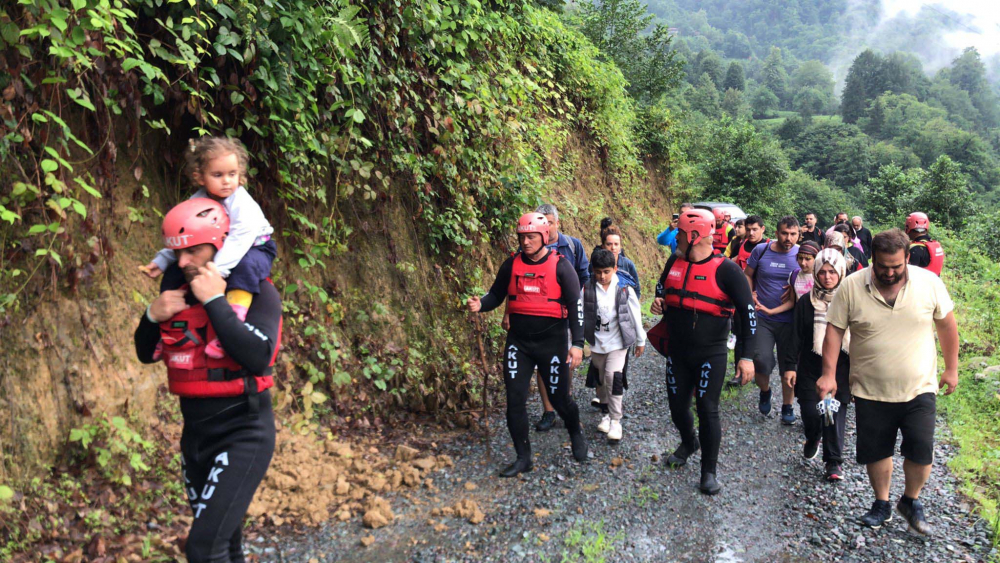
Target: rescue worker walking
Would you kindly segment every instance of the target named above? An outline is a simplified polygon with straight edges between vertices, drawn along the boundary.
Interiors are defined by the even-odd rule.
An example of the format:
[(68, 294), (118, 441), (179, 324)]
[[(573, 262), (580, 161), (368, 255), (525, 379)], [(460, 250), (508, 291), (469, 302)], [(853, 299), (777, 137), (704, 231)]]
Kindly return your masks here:
[[(212, 260), (228, 234), (230, 221), (223, 206), (214, 200), (200, 197), (178, 204), (165, 216), (162, 228), (166, 247), (176, 252), (177, 262), (167, 270), (180, 269), (184, 275), (164, 275), (160, 293), (143, 315), (134, 336), (137, 358), (144, 363), (154, 363), (160, 356), (167, 367), (169, 391), (180, 397), (180, 409), (184, 423), (180, 444), (183, 478), (193, 518), (185, 549), (188, 562), (243, 562), (242, 535), (243, 520), (255, 492), (267, 470), (275, 447), (275, 426), (269, 389), (273, 384), (272, 370), (280, 344), (282, 307), (279, 294), (269, 280), (263, 281), (242, 322), (225, 298), (226, 284)], [(206, 354), (207, 344), (217, 338), (225, 354), (219, 359)]]
[[(489, 292), (481, 297), (470, 297), (466, 303), (471, 312), (488, 312), (500, 306), (506, 298), (510, 325), (504, 349), (503, 369), (507, 400), (506, 419), (517, 457), (515, 461), (501, 471), (500, 477), (512, 477), (533, 469), (529, 436), (529, 426), (526, 405), (530, 384), (536, 365), (544, 374), (544, 384), (552, 405), (564, 422), (570, 437), (573, 456), (579, 462), (586, 461), (588, 448), (580, 426), (578, 407), (570, 395), (570, 373), (581, 363), (583, 348), (583, 315), (578, 277), (569, 261), (549, 248), (549, 225), (544, 215), (537, 213), (527, 213), (518, 221), (517, 232), (521, 252), (509, 258), (503, 263)], [(572, 347), (567, 340), (567, 324), (571, 335)]]
[[(754, 301), (744, 274), (733, 262), (714, 252), (712, 235), (716, 224), (712, 212), (696, 209), (682, 213), (679, 222), (678, 250), (667, 262), (657, 286), (657, 296), (650, 311), (663, 315), (669, 331), (666, 376), (671, 417), (681, 436), (681, 444), (667, 459), (668, 466), (683, 466), (692, 454), (702, 447), (700, 491), (711, 496), (722, 490), (716, 478), (717, 462), (721, 439), (719, 400), (727, 369), (727, 339), (730, 329), (730, 319), (734, 313), (741, 317), (739, 340), (743, 341), (743, 349), (752, 352), (757, 324)], [(753, 358), (737, 357), (737, 373), (744, 385), (754, 377)], [(690, 405), (693, 394), (695, 399), (700, 429), (696, 435)]]
[(925, 213), (919, 212), (913, 212), (906, 219), (906, 234), (910, 238), (909, 257), (909, 264), (930, 270), (940, 277), (943, 270), (944, 258), (944, 252), (940, 243), (931, 239), (928, 233), (930, 225), (929, 219)]

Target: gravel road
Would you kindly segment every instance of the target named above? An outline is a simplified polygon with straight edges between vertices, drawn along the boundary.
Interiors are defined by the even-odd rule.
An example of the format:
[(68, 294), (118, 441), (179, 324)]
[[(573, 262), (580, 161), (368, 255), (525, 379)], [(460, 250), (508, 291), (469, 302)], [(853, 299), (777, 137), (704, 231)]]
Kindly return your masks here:
[[(755, 387), (725, 391), (722, 409), (723, 441), (718, 474), (724, 491), (714, 498), (697, 492), (699, 453), (681, 470), (666, 469), (661, 459), (680, 442), (669, 420), (664, 381), (665, 360), (654, 352), (634, 361), (625, 400), (624, 441), (610, 447), (595, 428), (601, 415), (588, 405), (593, 393), (582, 385), (582, 372), (573, 385), (593, 457), (587, 465), (573, 462), (562, 423), (548, 433), (531, 432), (536, 469), (521, 479), (501, 480), (494, 475), (513, 455), (501, 412), (492, 417), (493, 462), (488, 465), (482, 435), (473, 432), (439, 445), (439, 451), (455, 458), (455, 467), (434, 474), (435, 491), (391, 498), (397, 518), (393, 525), (377, 530), (362, 530), (359, 520), (329, 524), (320, 529), (252, 541), (248, 548), (263, 561), (433, 562), (464, 561), (642, 561), (790, 562), (828, 560), (848, 562), (918, 561), (965, 562), (986, 561), (995, 555), (986, 523), (977, 519), (945, 465), (952, 454), (943, 423), (939, 424), (937, 454), (933, 475), (922, 497), (936, 536), (926, 539), (912, 534), (899, 516), (877, 532), (856, 523), (873, 499), (863, 467), (853, 464), (855, 439), (853, 407), (849, 415), (844, 482), (832, 485), (822, 480), (822, 461), (801, 459), (802, 426), (782, 426), (774, 413), (780, 410), (780, 393), (776, 393), (771, 417), (758, 414)], [(450, 505), (462, 499), (474, 499), (487, 517), (477, 526), (460, 519), (431, 516), (431, 509)], [(901, 459), (897, 457), (892, 502), (902, 493)], [(528, 411), (536, 414), (541, 410), (535, 395)], [(375, 542), (364, 548), (359, 540), (370, 535)]]

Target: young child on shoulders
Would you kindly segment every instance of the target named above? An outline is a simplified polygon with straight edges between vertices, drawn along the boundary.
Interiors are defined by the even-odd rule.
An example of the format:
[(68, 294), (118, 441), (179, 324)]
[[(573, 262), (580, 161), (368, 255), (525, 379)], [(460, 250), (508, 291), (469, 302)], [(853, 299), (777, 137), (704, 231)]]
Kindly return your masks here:
[[(222, 204), (230, 217), (230, 228), (223, 245), (214, 258), (214, 263), (227, 282), (226, 298), (240, 320), (244, 321), (254, 295), (258, 293), (261, 282), (270, 276), (272, 265), (277, 253), (275, 242), (270, 238), (274, 231), (260, 207), (245, 188), (249, 158), (246, 149), (238, 139), (223, 137), (204, 137), (191, 141), (186, 152), (186, 165), (193, 184), (199, 188), (191, 198), (210, 198)], [(150, 263), (139, 269), (152, 279), (164, 274), (167, 278), (177, 281), (178, 286), (183, 284), (183, 272), (175, 266), (177, 259), (172, 249), (161, 249)], [(218, 359), (226, 355), (216, 338), (206, 346), (206, 355)]]
[(616, 444), (622, 439), (623, 431), (621, 424), (622, 415), (623, 371), (629, 348), (636, 344), (635, 357), (642, 356), (646, 342), (646, 333), (643, 327), (639, 301), (634, 288), (620, 280), (617, 274), (617, 266), (614, 253), (600, 247), (594, 251), (591, 258), (593, 275), (586, 283), (586, 289), (583, 293), (584, 309), (584, 337), (591, 347), (591, 361), (599, 371), (598, 392), (602, 404), (607, 405), (608, 411), (598, 426), (598, 430), (607, 435), (609, 443)]

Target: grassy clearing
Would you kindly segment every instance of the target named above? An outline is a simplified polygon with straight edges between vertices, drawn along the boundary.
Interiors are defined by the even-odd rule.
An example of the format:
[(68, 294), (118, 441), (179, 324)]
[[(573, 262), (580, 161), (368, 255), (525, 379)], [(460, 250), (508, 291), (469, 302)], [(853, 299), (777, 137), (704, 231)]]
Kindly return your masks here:
[(946, 249), (947, 261), (943, 277), (955, 302), (961, 342), (960, 353), (960, 386), (951, 397), (941, 397), (938, 404), (946, 416), (959, 452), (948, 465), (961, 480), (961, 491), (978, 503), (981, 516), (991, 523), (994, 533), (1000, 532), (1000, 422), (1000, 372), (984, 375), (986, 367), (1000, 365), (1000, 267), (955, 237), (943, 236), (941, 240)]

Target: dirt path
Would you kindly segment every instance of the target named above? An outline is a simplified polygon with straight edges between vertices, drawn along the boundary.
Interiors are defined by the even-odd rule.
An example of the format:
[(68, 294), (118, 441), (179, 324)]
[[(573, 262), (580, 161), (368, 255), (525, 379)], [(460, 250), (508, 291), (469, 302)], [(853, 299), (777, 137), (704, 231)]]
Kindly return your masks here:
[[(487, 464), (482, 436), (472, 433), (440, 446), (440, 452), (453, 456), (456, 466), (433, 475), (438, 492), (426, 491), (410, 498), (393, 498), (397, 519), (390, 527), (364, 531), (357, 522), (330, 525), (309, 534), (250, 544), (263, 561), (420, 561), (716, 561), (720, 562), (755, 561), (986, 561), (992, 554), (986, 525), (969, 512), (969, 506), (956, 492), (956, 482), (944, 466), (951, 452), (941, 427), (933, 476), (923, 495), (929, 519), (939, 533), (929, 540), (913, 536), (899, 516), (879, 532), (863, 528), (856, 521), (873, 501), (863, 468), (849, 461), (845, 465), (846, 481), (835, 485), (822, 481), (822, 462), (801, 459), (801, 423), (784, 428), (773, 414), (766, 418), (757, 413), (755, 387), (728, 393), (722, 407), (723, 441), (718, 474), (724, 490), (718, 497), (705, 497), (696, 490), (699, 455), (682, 470), (665, 469), (661, 459), (679, 440), (669, 421), (664, 384), (664, 359), (654, 353), (634, 362), (630, 388), (625, 397), (625, 438), (619, 446), (609, 446), (594, 429), (600, 415), (588, 405), (592, 395), (578, 376), (575, 392), (594, 457), (588, 465), (575, 464), (569, 452), (567, 435), (560, 422), (548, 433), (531, 432), (536, 469), (521, 480), (500, 480), (494, 474), (512, 454), (501, 413), (493, 418), (493, 464)], [(430, 510), (450, 505), (462, 499), (475, 499), (487, 517), (477, 526), (458, 518), (437, 518)], [(846, 454), (853, 461), (855, 440), (852, 409), (849, 420)], [(901, 460), (897, 459), (897, 481), (893, 486), (893, 501), (901, 495)], [(363, 548), (360, 539), (370, 534), (375, 542)], [(537, 397), (528, 411), (538, 413)]]

